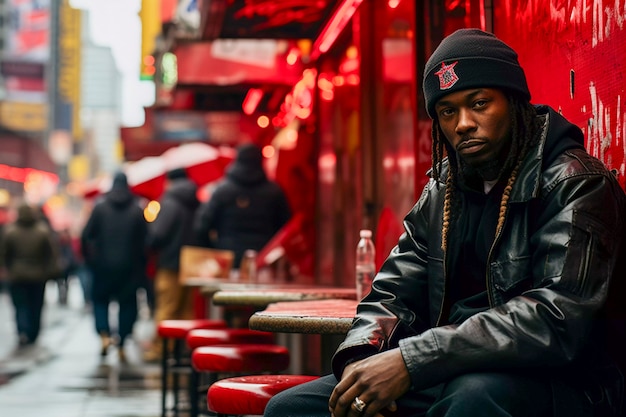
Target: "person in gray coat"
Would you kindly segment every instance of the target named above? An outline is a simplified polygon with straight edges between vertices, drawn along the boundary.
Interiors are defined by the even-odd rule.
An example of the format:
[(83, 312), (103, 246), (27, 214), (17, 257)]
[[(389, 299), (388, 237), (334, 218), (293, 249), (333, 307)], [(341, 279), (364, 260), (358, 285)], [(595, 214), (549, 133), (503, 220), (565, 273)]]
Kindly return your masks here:
[(0, 264), (4, 269), (8, 279), (11, 298), (15, 308), (16, 323), (20, 347), (35, 343), (40, 333), (42, 312), (44, 301), (45, 288), (47, 280), (56, 278), (61, 271), (57, 264), (58, 256), (58, 246), (50, 228), (40, 220), (34, 208), (26, 204), (21, 204), (18, 208), (17, 218), (15, 222), (6, 226), (0, 244)]

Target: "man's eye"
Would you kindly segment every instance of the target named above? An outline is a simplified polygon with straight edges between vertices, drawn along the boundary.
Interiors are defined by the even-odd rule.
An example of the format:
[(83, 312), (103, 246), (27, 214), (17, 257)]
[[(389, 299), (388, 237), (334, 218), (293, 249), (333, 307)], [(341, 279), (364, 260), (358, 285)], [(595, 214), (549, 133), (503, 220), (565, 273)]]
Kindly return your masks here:
[(440, 114), (440, 116), (446, 117), (451, 115), (454, 113), (453, 109), (447, 108), (445, 108), (441, 110), (439, 114)]
[(483, 107), (487, 104), (487, 100), (482, 99), (480, 100), (476, 100), (478, 101), (474, 102), (474, 106), (475, 108), (479, 108)]

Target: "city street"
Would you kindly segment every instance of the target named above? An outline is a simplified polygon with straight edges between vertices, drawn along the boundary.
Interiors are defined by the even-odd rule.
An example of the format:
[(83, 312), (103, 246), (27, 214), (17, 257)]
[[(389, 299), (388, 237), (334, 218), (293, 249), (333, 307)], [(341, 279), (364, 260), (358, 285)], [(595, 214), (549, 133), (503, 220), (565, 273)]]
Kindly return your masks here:
[(159, 367), (155, 364), (146, 364), (141, 361), (140, 348), (153, 334), (153, 325), (144, 302), (140, 310), (140, 318), (135, 327), (133, 340), (126, 341), (127, 363), (119, 363), (117, 349), (111, 349), (107, 357), (101, 358), (99, 354), (100, 341), (93, 328), (93, 317), (82, 301), (80, 285), (76, 280), (71, 280), (67, 306), (58, 305), (56, 285), (50, 282), (46, 290), (46, 297), (41, 335), (36, 345), (18, 350), (14, 324), (13, 307), (7, 292), (0, 292), (0, 416), (5, 417), (27, 417), (44, 415), (50, 417), (156, 417), (160, 415)]

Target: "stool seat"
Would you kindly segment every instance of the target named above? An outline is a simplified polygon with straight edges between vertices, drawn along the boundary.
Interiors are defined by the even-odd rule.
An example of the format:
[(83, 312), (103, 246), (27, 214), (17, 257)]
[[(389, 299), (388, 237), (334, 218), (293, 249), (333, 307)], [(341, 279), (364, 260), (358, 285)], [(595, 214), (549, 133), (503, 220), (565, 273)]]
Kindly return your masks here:
[[(181, 384), (180, 377), (187, 374), (190, 381), (193, 373), (190, 364), (190, 354), (186, 346), (186, 337), (189, 332), (194, 329), (205, 329), (226, 328), (228, 323), (224, 320), (200, 319), (181, 319), (177, 320), (163, 320), (158, 323), (157, 328), (157, 333), (162, 339), (161, 376), (161, 417), (166, 417), (171, 411), (175, 417), (178, 417), (180, 413), (187, 410), (181, 409), (179, 393), (184, 392), (185, 385)], [(171, 408), (168, 408), (168, 393), (171, 393), (173, 402)]]
[(192, 355), (192, 365), (196, 371), (202, 372), (223, 373), (248, 373), (271, 372), (278, 372), (286, 369), (289, 365), (290, 358), (288, 349), (284, 346), (264, 344), (243, 344), (239, 345), (220, 345), (199, 347), (193, 350)]
[(230, 415), (262, 415), (269, 400), (275, 395), (291, 387), (317, 379), (319, 376), (295, 375), (253, 375), (247, 376), (225, 378), (212, 384), (207, 393), (207, 404), (209, 409), (217, 414)]
[(157, 329), (158, 335), (163, 338), (171, 338), (178, 339), (185, 338), (190, 330), (197, 329), (227, 328), (227, 324), (224, 320), (208, 319), (190, 319), (188, 320), (184, 319), (182, 320), (163, 320), (157, 324)]
[(276, 341), (273, 333), (242, 328), (235, 329), (227, 328), (225, 329), (196, 329), (189, 331), (186, 338), (187, 346), (192, 350), (196, 348), (204, 346), (228, 344), (272, 344)]

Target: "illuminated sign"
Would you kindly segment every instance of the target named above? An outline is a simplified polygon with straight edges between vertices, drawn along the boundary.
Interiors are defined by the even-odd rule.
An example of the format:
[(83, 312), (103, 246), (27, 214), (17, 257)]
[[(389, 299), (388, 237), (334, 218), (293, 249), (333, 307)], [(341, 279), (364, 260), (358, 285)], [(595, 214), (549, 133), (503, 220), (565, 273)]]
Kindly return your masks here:
[(155, 63), (153, 55), (156, 47), (156, 38), (160, 35), (162, 22), (160, 17), (161, 9), (161, 5), (159, 1), (155, 0), (142, 0), (140, 13), (141, 23), (141, 36), (140, 77), (141, 80), (152, 80), (155, 73)]
[[(81, 139), (82, 131), (80, 120), (81, 43), (81, 11), (70, 7), (69, 0), (63, 0), (60, 11), (59, 40), (59, 50), (58, 99), (62, 105), (55, 116), (55, 127), (68, 130), (72, 135), (74, 139)], [(66, 112), (60, 110), (64, 107)]]
[(19, 0), (9, 0), (5, 7), (7, 11), (8, 24), (5, 25), (7, 32), (7, 44), (6, 55), (13, 57), (26, 57), (44, 61), (49, 58), (50, 14), (50, 0), (29, 1)]
[(47, 104), (40, 103), (18, 102), (2, 102), (0, 105), (0, 123), (7, 128), (18, 131), (41, 131), (45, 130), (47, 126), (48, 108)]

